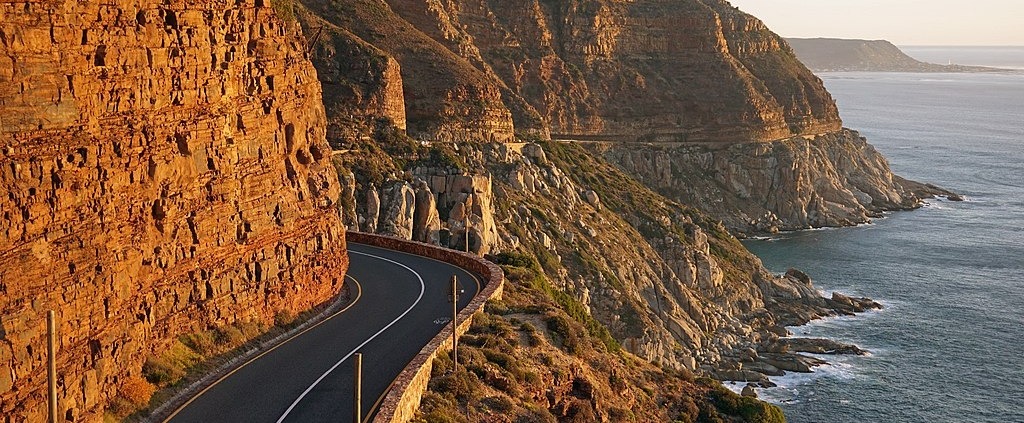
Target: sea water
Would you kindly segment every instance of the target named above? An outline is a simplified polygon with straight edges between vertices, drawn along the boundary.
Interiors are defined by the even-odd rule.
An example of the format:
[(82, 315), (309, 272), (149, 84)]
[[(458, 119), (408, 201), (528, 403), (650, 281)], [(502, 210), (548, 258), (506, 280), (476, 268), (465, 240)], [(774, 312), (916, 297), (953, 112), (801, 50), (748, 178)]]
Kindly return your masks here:
[(774, 379), (780, 387), (760, 390), (761, 397), (781, 405), (790, 422), (1024, 422), (1024, 74), (829, 73), (820, 75), (838, 102), (845, 126), (857, 129), (888, 159), (894, 172), (910, 179), (933, 183), (965, 195), (967, 202), (932, 201), (920, 210), (895, 213), (856, 228), (796, 232), (745, 244), (772, 270), (780, 273), (792, 266), (806, 271), (825, 294), (835, 291), (878, 299), (886, 308), (851, 318), (830, 318), (790, 330), (801, 336), (826, 337), (854, 343), (872, 352), (867, 356), (823, 357), (833, 363), (809, 375), (790, 375)]

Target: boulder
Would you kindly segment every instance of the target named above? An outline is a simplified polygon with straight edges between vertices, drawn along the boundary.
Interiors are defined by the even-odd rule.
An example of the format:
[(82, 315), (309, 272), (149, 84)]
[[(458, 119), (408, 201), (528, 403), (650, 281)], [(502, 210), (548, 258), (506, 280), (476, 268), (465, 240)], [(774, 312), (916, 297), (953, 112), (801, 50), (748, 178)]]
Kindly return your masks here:
[(439, 233), (441, 226), (440, 218), (438, 213), (434, 196), (427, 183), (420, 179), (417, 183), (415, 191), (415, 205), (413, 223), (413, 240), (433, 244), (439, 244)]
[(749, 384), (748, 384), (742, 389), (741, 393), (741, 396), (745, 397), (756, 398), (758, 397), (753, 385)]
[(587, 190), (583, 192), (583, 198), (597, 210), (601, 210), (602, 205), (600, 199), (598, 195), (595, 191), (591, 190)]
[(415, 192), (409, 183), (402, 181), (392, 184), (383, 191), (384, 195), (378, 227), (378, 233), (394, 236), (406, 239), (412, 239), (414, 223), (414, 214), (416, 199)]
[(380, 214), (380, 198), (376, 188), (372, 183), (364, 196), (366, 202), (365, 209), (365, 213), (362, 220), (361, 225), (363, 231), (373, 233), (377, 231), (377, 227)]

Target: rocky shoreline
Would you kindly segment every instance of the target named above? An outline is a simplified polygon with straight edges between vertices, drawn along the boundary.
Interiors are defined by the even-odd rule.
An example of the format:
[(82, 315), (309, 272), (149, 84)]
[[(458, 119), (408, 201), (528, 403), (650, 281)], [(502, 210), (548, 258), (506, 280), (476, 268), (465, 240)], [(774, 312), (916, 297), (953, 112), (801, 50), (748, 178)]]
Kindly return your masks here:
[[(783, 376), (788, 372), (803, 373), (813, 373), (815, 367), (830, 364), (827, 360), (807, 355), (865, 355), (870, 352), (855, 345), (824, 338), (793, 337), (787, 327), (804, 325), (821, 318), (836, 316), (849, 316), (884, 308), (881, 304), (869, 298), (847, 296), (834, 291), (829, 298), (819, 296), (820, 301), (810, 307), (800, 304), (778, 305), (773, 311), (776, 315), (779, 325), (769, 329), (774, 335), (750, 348), (740, 352), (734, 357), (725, 357), (718, 369), (708, 369), (708, 373), (713, 377), (724, 382), (746, 382), (741, 394), (756, 397), (755, 388), (768, 388), (777, 386), (769, 378)], [(813, 289), (812, 281), (807, 275), (796, 269), (789, 269), (784, 277), (801, 283)]]

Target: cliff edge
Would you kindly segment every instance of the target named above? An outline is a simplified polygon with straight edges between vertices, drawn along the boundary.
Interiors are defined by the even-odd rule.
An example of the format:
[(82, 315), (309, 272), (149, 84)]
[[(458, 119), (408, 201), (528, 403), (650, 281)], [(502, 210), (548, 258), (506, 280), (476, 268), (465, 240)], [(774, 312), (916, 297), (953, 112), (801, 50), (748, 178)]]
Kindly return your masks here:
[(242, 321), (271, 321), (278, 312), (298, 312), (329, 300), (340, 290), (347, 264), (344, 231), (335, 207), (340, 188), (325, 137), (325, 116), (315, 70), (303, 54), (305, 41), (295, 25), (280, 19), (265, 1), (153, 2), (119, 0), (104, 2), (7, 2), (2, 5), (0, 33), (0, 192), (0, 388), (0, 414), (16, 421), (46, 421), (46, 310), (57, 311), (58, 411), (69, 421), (97, 421), (125, 383), (140, 376), (145, 360), (158, 354), (185, 332)]

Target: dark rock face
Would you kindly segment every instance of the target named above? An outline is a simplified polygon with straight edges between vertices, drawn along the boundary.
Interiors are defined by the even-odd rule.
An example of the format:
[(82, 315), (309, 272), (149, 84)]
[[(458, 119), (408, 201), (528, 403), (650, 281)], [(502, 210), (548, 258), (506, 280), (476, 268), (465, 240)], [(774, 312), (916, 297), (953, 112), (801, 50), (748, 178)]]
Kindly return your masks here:
[(336, 209), (339, 185), (324, 135), (325, 117), (315, 70), (302, 54), (303, 39), (295, 27), (280, 20), (265, 2), (208, 2), (115, 0), (104, 2), (34, 2), (2, 4), (0, 42), (0, 215), (0, 414), (15, 421), (45, 421), (45, 310), (57, 311), (60, 414), (79, 421), (101, 421), (103, 409), (127, 378), (138, 376), (146, 359), (160, 353), (182, 333), (238, 321), (270, 320), (280, 311), (298, 312), (329, 300), (340, 290), (347, 264), (345, 237)]

